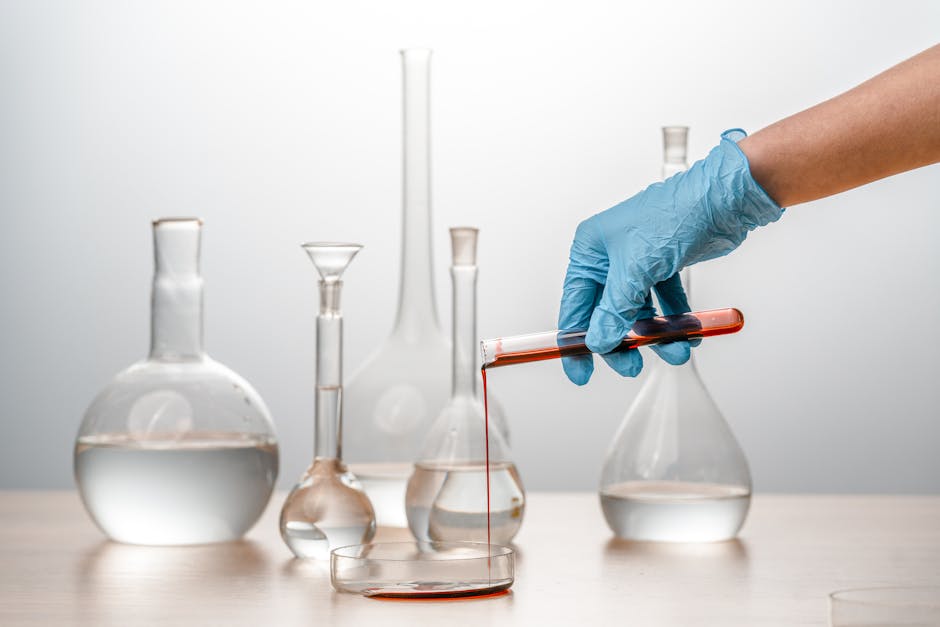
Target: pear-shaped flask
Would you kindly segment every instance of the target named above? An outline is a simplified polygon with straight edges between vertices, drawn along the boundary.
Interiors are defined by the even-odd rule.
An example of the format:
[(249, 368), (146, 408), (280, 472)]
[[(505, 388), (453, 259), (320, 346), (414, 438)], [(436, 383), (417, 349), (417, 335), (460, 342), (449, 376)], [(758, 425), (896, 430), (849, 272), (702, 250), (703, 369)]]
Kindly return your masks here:
[(477, 393), (476, 285), (477, 275), (476, 256), (477, 228), (453, 228), (451, 232), (453, 255), (451, 271), (453, 290), (452, 396), (431, 427), (407, 485), (405, 502), (409, 527), (418, 540), (486, 542), (505, 545), (516, 535), (522, 522), (525, 505), (525, 493), (507, 444), (500, 430), (487, 427), (483, 405)]
[[(672, 366), (655, 359), (646, 380), (620, 426), (605, 460), (600, 485), (601, 506), (608, 525), (618, 537), (631, 540), (685, 542), (726, 540), (734, 537), (744, 523), (750, 505), (751, 479), (746, 457), (698, 373), (694, 349), (691, 359), (683, 366)], [(663, 177), (668, 177), (686, 168), (687, 127), (667, 127), (663, 129), (665, 154)], [(681, 273), (686, 291), (690, 295), (690, 272), (687, 268)]]
[[(427, 431), (448, 400), (448, 366), (451, 350), (438, 318), (434, 290), (430, 161), (430, 49), (407, 49), (401, 51), (403, 86), (403, 162), (402, 237), (398, 310), (390, 336), (352, 375), (347, 386), (345, 456), (375, 507), (378, 526), (407, 526), (404, 505), (405, 487)], [(498, 404), (494, 403), (492, 423), (509, 437)]]
[(342, 460), (341, 450), (343, 394), (342, 375), (342, 317), (340, 305), (343, 272), (361, 248), (359, 244), (329, 243), (309, 243), (302, 246), (319, 272), (320, 306), (316, 330), (315, 454), (313, 462), (289, 494), (282, 508), (280, 519), (280, 529), (283, 540), (298, 558), (329, 559), (330, 551), (338, 547), (369, 542), (375, 534), (375, 516), (373, 508), (357, 479), (346, 467)]
[(278, 471), (278, 451), (273, 424), (263, 400), (248, 382), (207, 355), (203, 347), (203, 281), (199, 269), (201, 221), (195, 218), (166, 218), (153, 222), (155, 270), (152, 288), (151, 343), (150, 356), (121, 372), (98, 394), (85, 414), (74, 450), (74, 476), (85, 508), (104, 533), (120, 542), (151, 545), (186, 545), (227, 541), (239, 538), (257, 521), (267, 505)]

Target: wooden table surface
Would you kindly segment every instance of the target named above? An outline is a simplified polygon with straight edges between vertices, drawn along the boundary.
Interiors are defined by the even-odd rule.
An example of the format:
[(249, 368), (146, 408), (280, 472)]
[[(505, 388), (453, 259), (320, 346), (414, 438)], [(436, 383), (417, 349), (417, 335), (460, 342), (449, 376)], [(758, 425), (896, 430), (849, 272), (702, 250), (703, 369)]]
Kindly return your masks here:
[[(549, 625), (827, 625), (829, 592), (842, 588), (884, 585), (940, 585), (940, 497), (757, 495), (740, 540), (702, 545), (632, 544), (613, 540), (603, 520), (595, 493), (531, 493), (525, 522), (517, 540), (517, 580), (509, 594), (492, 598), (443, 601), (389, 601), (333, 592), (327, 567), (294, 559), (278, 537), (276, 519), (284, 495), (276, 495), (263, 519), (241, 542), (212, 546), (159, 548), (127, 546), (106, 541), (85, 515), (75, 492), (0, 492), (0, 625), (306, 625), (419, 625), (423, 627), (490, 624)], [(404, 530), (381, 530), (384, 539), (402, 539)]]

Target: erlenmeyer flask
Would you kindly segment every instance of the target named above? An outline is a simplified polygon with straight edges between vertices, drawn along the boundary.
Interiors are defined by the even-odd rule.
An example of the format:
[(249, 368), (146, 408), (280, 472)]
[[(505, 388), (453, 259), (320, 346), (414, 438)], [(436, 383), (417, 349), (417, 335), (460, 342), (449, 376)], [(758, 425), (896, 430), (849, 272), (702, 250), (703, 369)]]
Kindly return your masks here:
[[(515, 536), (522, 522), (525, 505), (524, 489), (507, 445), (499, 429), (489, 429), (488, 444), (483, 405), (477, 394), (476, 282), (477, 276), (476, 256), (477, 228), (453, 228), (451, 232), (453, 251), (453, 339), (452, 396), (431, 428), (407, 486), (406, 508), (409, 527), (418, 540), (490, 542), (496, 544), (506, 544)], [(487, 478), (487, 450), (489, 458), (489, 474)]]
[[(449, 385), (447, 375), (451, 349), (438, 320), (433, 284), (431, 221), (429, 72), (431, 51), (426, 49), (401, 50), (403, 74), (403, 206), (401, 272), (398, 310), (390, 337), (353, 373), (347, 386), (349, 399), (344, 409), (347, 420), (345, 443), (347, 460), (374, 505), (379, 526), (407, 526), (404, 507), (405, 486), (430, 424), (447, 402)], [(505, 423), (497, 404), (492, 423), (506, 435)]]
[(375, 532), (375, 517), (373, 507), (356, 478), (346, 467), (342, 460), (342, 413), (345, 400), (342, 382), (342, 317), (340, 305), (343, 272), (361, 248), (359, 244), (327, 243), (309, 243), (302, 246), (319, 272), (320, 309), (317, 317), (315, 435), (315, 456), (312, 463), (288, 496), (281, 511), (280, 528), (282, 538), (295, 555), (302, 558), (328, 559), (331, 550), (341, 546), (370, 542)]
[[(600, 500), (607, 523), (618, 537), (635, 540), (685, 542), (726, 540), (735, 536), (743, 524), (750, 505), (751, 480), (746, 457), (698, 373), (693, 349), (691, 360), (682, 366), (671, 366), (660, 360), (654, 360), (649, 376), (629, 409), (607, 454), (601, 477)], [(663, 129), (665, 150), (664, 179), (686, 168), (686, 127), (667, 127)], [(683, 285), (690, 296), (690, 273), (688, 268), (682, 271)]]
[(155, 269), (152, 290), (151, 341), (150, 357), (122, 371), (100, 392), (86, 412), (78, 434), (74, 454), (74, 472), (82, 502), (96, 524), (113, 540), (134, 544), (167, 545), (203, 544), (238, 539), (256, 522), (266, 507), (278, 472), (278, 451), (272, 421), (264, 402), (248, 382), (207, 355), (203, 348), (203, 281), (199, 271), (201, 221), (195, 218), (167, 218), (153, 222)]

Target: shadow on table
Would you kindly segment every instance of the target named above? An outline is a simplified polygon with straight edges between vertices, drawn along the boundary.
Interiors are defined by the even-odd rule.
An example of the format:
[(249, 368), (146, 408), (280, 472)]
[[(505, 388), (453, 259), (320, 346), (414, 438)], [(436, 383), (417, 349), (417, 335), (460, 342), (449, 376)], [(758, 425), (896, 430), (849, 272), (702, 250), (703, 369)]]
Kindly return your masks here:
[(626, 558), (634, 558), (668, 560), (711, 560), (728, 564), (748, 562), (748, 550), (745, 542), (737, 538), (728, 541), (695, 543), (640, 542), (611, 538), (604, 547), (605, 558), (611, 559)]

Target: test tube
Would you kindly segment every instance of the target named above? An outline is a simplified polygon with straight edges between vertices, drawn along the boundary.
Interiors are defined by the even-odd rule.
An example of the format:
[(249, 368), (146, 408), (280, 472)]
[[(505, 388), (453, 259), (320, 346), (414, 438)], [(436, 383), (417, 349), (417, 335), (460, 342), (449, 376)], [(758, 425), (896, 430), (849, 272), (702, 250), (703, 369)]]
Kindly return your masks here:
[[(634, 349), (643, 346), (729, 334), (739, 331), (744, 325), (744, 315), (736, 308), (725, 308), (638, 320), (620, 344), (612, 352)], [(480, 341), (484, 368), (490, 368), (592, 353), (583, 342), (587, 332), (583, 330), (565, 331), (554, 330), (546, 332), (491, 339)]]

